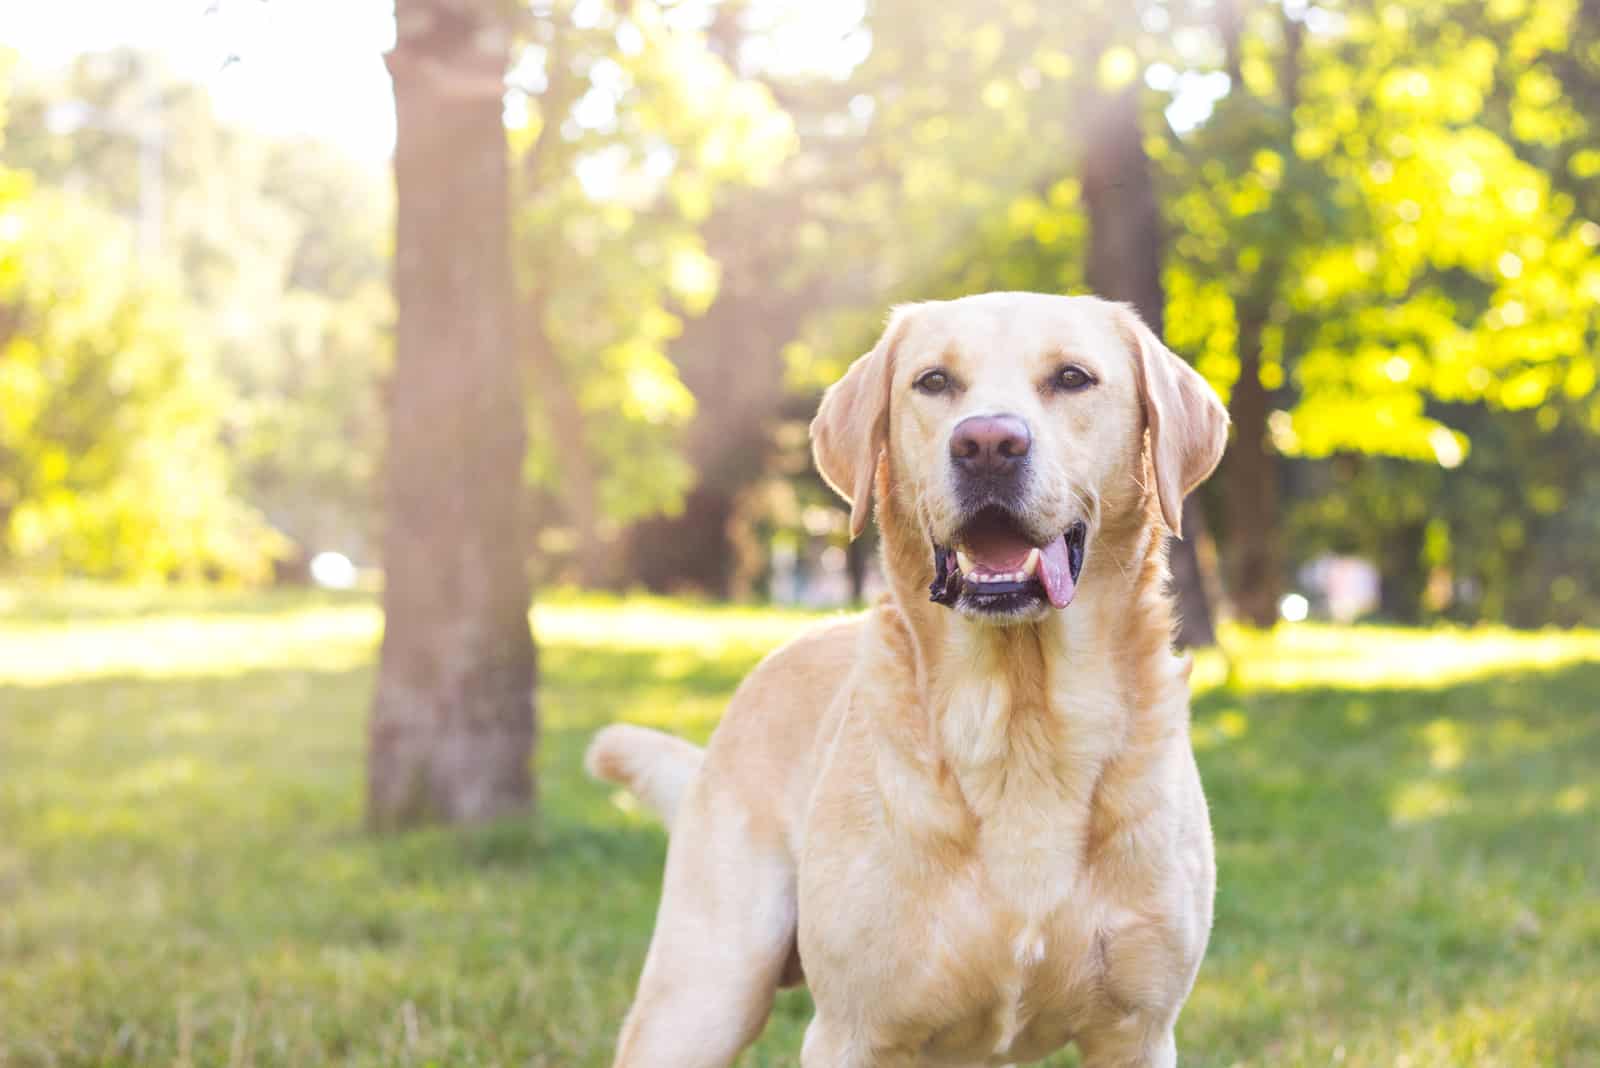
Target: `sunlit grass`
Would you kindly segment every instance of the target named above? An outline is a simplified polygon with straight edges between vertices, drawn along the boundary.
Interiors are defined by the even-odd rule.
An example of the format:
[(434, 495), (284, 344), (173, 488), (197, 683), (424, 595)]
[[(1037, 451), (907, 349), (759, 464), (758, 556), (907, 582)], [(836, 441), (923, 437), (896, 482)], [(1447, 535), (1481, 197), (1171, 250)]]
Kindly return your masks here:
[[(816, 618), (797, 612), (559, 595), (535, 612), (543, 664), (540, 816), (465, 834), (438, 830), (378, 841), (360, 833), (362, 734), (381, 619), (368, 597), (74, 590), (0, 590), (0, 1065), (602, 1065), (634, 981), (653, 918), (664, 839), (654, 822), (581, 776), (579, 757), (591, 730), (615, 717), (659, 724), (704, 739), (737, 681), (765, 651)], [(1221, 886), (1213, 947), (1179, 1031), (1185, 1065), (1584, 1065), (1600, 1063), (1600, 813), (1593, 769), (1600, 765), (1600, 635), (1298, 627), (1227, 634), (1231, 658), (1200, 657), (1194, 731), (1218, 837)], [(786, 995), (748, 1065), (793, 1065), (808, 1007), (801, 993)]]
[[(102, 611), (89, 590), (71, 586), (58, 594), (0, 589), (0, 679), (15, 685), (39, 685), (97, 676), (125, 675), (156, 678), (187, 675), (234, 674), (258, 668), (302, 665), (328, 669), (365, 664), (380, 635), (382, 622), (375, 600), (367, 596), (312, 593), (218, 595), (209, 603), (199, 592), (177, 592), (163, 609), (158, 591), (110, 589)], [(776, 608), (707, 605), (685, 610), (685, 604), (658, 598), (558, 594), (541, 602), (534, 612), (534, 628), (540, 641), (560, 646), (600, 646), (620, 650), (682, 651), (682, 671), (693, 670), (698, 655), (736, 649), (761, 655), (819, 619), (816, 614)]]
[[(1271, 632), (1224, 626), (1223, 641), (1230, 654), (1226, 660), (1216, 652), (1204, 653), (1198, 658), (1194, 679), (1197, 690), (1229, 683), (1255, 690), (1332, 686), (1342, 689), (1390, 687), (1423, 688), (1443, 686), (1513, 670), (1550, 669), (1600, 659), (1600, 636), (1588, 631), (1519, 632), (1497, 627), (1412, 629), (1374, 626), (1344, 627), (1320, 624), (1281, 624)], [(1228, 679), (1230, 666), (1236, 674)]]

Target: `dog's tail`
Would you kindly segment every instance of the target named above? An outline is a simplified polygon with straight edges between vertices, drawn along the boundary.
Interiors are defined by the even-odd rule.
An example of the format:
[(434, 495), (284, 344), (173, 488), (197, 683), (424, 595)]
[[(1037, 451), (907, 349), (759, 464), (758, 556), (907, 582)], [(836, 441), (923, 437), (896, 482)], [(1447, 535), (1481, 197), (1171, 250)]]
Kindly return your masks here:
[(704, 753), (702, 749), (676, 737), (651, 729), (625, 724), (617, 724), (605, 728), (596, 735), (586, 752), (585, 765), (590, 775), (598, 779), (622, 785), (654, 809), (670, 830), (682, 795), (700, 768)]

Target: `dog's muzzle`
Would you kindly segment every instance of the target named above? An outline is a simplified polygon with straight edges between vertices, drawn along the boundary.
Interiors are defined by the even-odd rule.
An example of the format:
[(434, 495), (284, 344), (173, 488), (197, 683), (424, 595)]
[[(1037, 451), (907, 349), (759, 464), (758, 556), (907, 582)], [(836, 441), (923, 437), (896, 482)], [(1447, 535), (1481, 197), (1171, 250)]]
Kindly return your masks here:
[(934, 578), (929, 590), (931, 601), (950, 607), (961, 606), (978, 614), (1015, 615), (1046, 600), (1055, 609), (1065, 609), (1072, 601), (1084, 561), (1087, 530), (1085, 522), (1076, 522), (1060, 535), (1042, 545), (1030, 541), (1012, 515), (1001, 508), (985, 508), (964, 524), (950, 545), (934, 544)]

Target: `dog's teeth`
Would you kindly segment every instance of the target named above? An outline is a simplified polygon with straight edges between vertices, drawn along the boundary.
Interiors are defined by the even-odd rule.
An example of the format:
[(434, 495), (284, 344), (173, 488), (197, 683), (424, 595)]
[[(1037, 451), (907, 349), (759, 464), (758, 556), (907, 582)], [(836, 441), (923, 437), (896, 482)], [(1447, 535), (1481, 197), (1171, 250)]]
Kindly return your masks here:
[(962, 551), (958, 549), (956, 552), (957, 563), (960, 570), (965, 573), (970, 574), (974, 571), (971, 559)]
[(1031, 549), (1020, 574), (1021, 576), (1030, 578), (1036, 575), (1040, 560), (1040, 550), (1036, 547)]

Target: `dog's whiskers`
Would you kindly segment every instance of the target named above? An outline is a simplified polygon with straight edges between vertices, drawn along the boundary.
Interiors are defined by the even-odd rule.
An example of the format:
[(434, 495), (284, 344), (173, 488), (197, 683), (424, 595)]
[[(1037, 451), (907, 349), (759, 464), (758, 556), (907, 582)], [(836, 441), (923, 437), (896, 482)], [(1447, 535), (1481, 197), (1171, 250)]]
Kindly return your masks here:
[(1133, 578), (1126, 565), (1117, 554), (1113, 553), (1109, 557), (1117, 565), (1125, 580), (1132, 582)]
[[(1102, 513), (1102, 500), (1099, 494), (1091, 490), (1081, 490), (1076, 487), (1069, 487), (1068, 491), (1076, 501), (1089, 522), (1098, 528)], [(1131, 582), (1133, 578), (1127, 564), (1113, 551), (1108, 557), (1115, 563), (1125, 579)]]

